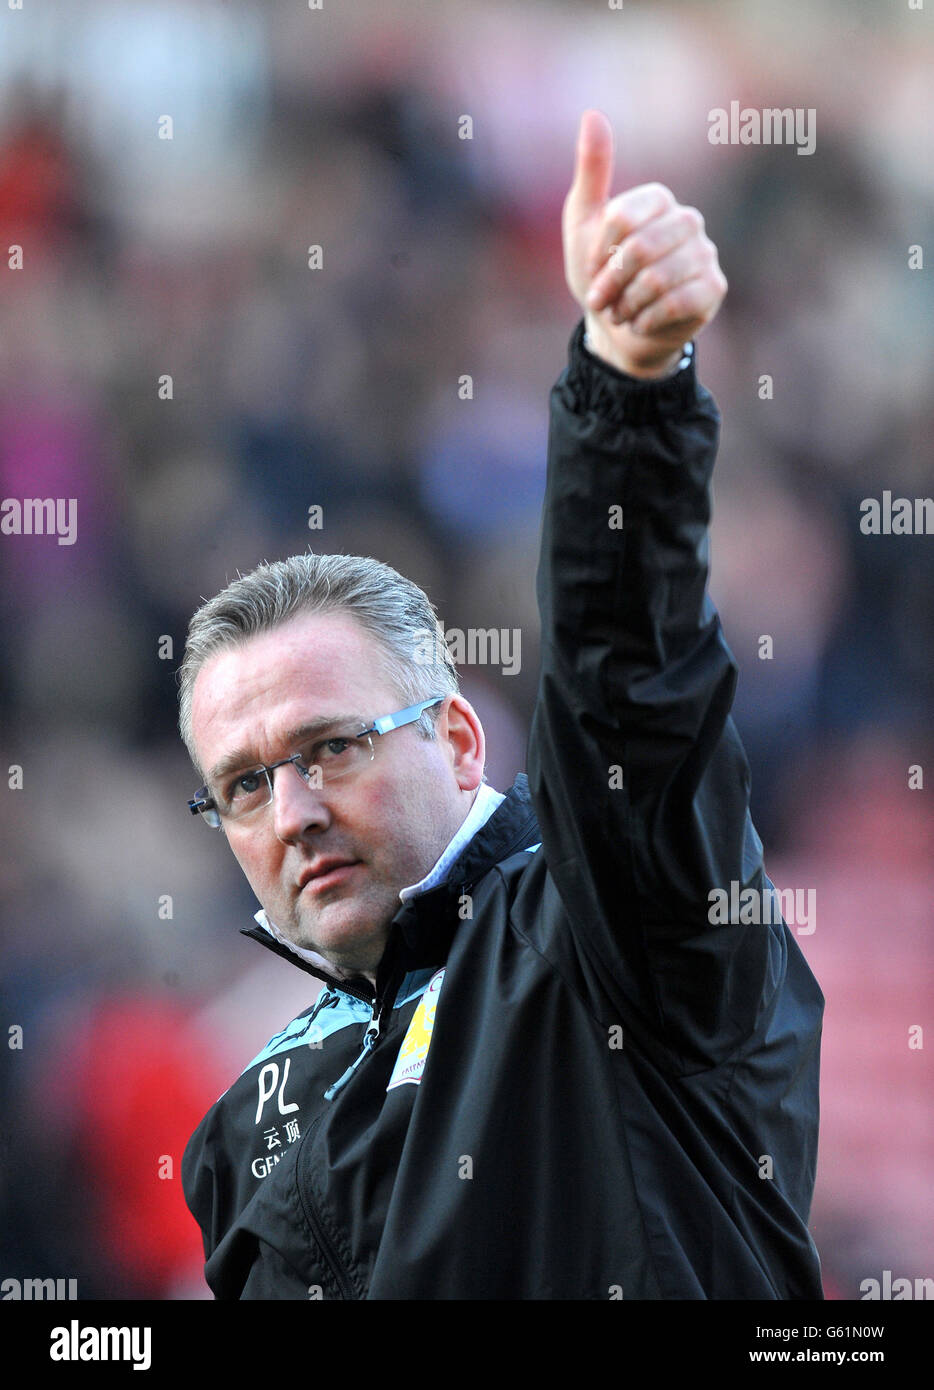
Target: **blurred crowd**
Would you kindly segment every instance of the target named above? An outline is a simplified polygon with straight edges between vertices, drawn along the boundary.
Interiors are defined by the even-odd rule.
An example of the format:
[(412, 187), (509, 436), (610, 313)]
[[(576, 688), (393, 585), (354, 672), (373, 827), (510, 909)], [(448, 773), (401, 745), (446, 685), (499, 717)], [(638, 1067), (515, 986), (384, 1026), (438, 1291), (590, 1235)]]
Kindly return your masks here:
[[(313, 1001), (314, 981), (237, 936), (257, 906), (225, 846), (186, 813), (195, 777), (175, 733), (177, 668), (191, 611), (239, 571), (306, 548), (377, 555), (426, 587), (447, 626), (521, 629), (522, 670), (464, 667), (463, 686), (487, 728), (490, 783), (504, 790), (523, 766), (538, 665), (534, 575), (550, 391), (577, 317), (561, 272), (560, 217), (581, 109), (600, 105), (617, 130), (617, 188), (657, 178), (702, 210), (731, 286), (724, 311), (698, 345), (700, 374), (724, 415), (714, 495), (711, 590), (740, 671), (734, 714), (752, 764), (753, 812), (773, 882), (817, 890), (817, 930), (799, 940), (827, 994), (820, 1165), (813, 1220), (830, 1296), (858, 1297), (862, 1278), (932, 1276), (930, 1049), (909, 1048), (909, 1029), (930, 1019), (934, 745), (934, 542), (928, 535), (864, 535), (859, 526), (862, 498), (934, 492), (931, 270), (909, 270), (910, 245), (934, 257), (934, 204), (923, 142), (934, 98), (918, 77), (933, 56), (905, 16), (861, 6), (790, 7), (627, 3), (625, 16), (576, 6), (361, 4), (304, 14), (298, 6), (147, 3), (98, 4), (4, 17), (0, 86), (0, 498), (77, 498), (78, 540), (70, 547), (45, 536), (0, 537), (0, 770), (22, 768), (0, 795), (0, 1023), (23, 1028), (2, 1069), (1, 1276), (78, 1277), (81, 1297), (203, 1297), (199, 1235), (180, 1198), (180, 1153), (198, 1118), (273, 1032)], [(731, 101), (817, 109), (817, 151), (710, 145), (706, 111)], [(12, 245), (23, 246), (23, 269), (5, 268)]]

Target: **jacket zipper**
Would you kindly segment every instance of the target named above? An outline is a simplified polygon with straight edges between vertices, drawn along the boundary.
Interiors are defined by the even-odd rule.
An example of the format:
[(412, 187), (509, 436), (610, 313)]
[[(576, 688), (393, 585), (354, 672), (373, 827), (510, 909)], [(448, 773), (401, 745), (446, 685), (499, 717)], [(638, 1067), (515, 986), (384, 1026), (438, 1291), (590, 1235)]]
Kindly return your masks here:
[(364, 1060), (372, 1051), (379, 1037), (381, 1016), (383, 1009), (383, 1000), (374, 1000), (372, 1008), (371, 1019), (364, 1037), (361, 1052), (354, 1061), (337, 1080), (324, 1093), (324, 1099), (329, 1102), (340, 1092)]
[(309, 1027), (313, 1023), (317, 1020), (319, 1014), (323, 1009), (336, 1006), (340, 996), (326, 985), (321, 992), (310, 1015), (308, 1016), (307, 1023)]
[[(356, 1301), (356, 1293), (341, 1264), (332, 1242), (321, 1224), (310, 1193), (301, 1197), (302, 1206), (308, 1220), (312, 1235), (320, 1250), (326, 1265), (338, 1286), (342, 1297), (350, 1301)], [(320, 1115), (315, 1124), (321, 1119)]]

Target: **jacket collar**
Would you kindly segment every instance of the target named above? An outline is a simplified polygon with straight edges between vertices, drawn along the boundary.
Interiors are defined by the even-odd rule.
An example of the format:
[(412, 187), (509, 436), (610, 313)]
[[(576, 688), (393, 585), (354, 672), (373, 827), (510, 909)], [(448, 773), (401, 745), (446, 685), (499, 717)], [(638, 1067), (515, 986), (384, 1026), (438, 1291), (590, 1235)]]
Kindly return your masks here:
[[(469, 841), (440, 884), (403, 902), (393, 919), (384, 955), (377, 973), (377, 994), (382, 997), (412, 971), (443, 964), (460, 921), (457, 909), (461, 895), (469, 890), (497, 863), (540, 840), (526, 775), (520, 773), (500, 806)], [(374, 989), (364, 977), (341, 978), (303, 959), (259, 926), (242, 929), (241, 934), (259, 942), (273, 952), (334, 988), (370, 1002), (374, 999)]]

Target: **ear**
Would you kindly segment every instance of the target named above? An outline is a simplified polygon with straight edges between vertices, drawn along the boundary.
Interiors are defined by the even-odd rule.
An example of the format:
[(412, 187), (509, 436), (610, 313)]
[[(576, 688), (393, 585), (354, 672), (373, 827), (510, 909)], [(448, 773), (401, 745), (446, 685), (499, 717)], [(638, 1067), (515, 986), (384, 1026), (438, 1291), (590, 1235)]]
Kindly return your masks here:
[(437, 723), (437, 737), (449, 757), (456, 782), (462, 790), (474, 791), (482, 781), (485, 762), (485, 738), (479, 718), (470, 703), (460, 695), (453, 695), (443, 708)]

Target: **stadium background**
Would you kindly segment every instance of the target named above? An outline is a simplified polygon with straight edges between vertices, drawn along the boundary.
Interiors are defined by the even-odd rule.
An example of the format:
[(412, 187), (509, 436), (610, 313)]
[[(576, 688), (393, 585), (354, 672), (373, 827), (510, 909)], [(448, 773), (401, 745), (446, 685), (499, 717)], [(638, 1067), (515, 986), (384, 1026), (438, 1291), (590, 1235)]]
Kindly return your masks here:
[[(590, 3), (293, 3), (30, 3), (0, 18), (0, 497), (77, 497), (78, 543), (26, 536), (0, 538), (0, 889), (3, 920), (0, 1024), (23, 1027), (23, 1048), (3, 1048), (0, 1277), (77, 1277), (81, 1297), (203, 1297), (199, 1235), (182, 1202), (178, 1170), (185, 1139), (204, 1110), (278, 1027), (311, 1002), (314, 982), (238, 936), (256, 905), (226, 847), (186, 813), (195, 779), (175, 733), (175, 674), (191, 609), (238, 571), (306, 547), (377, 554), (426, 586), (448, 626), (521, 628), (522, 671), (464, 668), (464, 688), (488, 728), (491, 783), (504, 788), (521, 767), (537, 669), (534, 569), (550, 390), (577, 315), (563, 283), (559, 222), (580, 111), (594, 104), (608, 113), (618, 139), (615, 189), (657, 178), (703, 211), (731, 286), (724, 311), (699, 343), (700, 369), (725, 418), (714, 495), (712, 592), (741, 672), (734, 712), (753, 767), (753, 812), (776, 885), (816, 889), (816, 931), (798, 938), (827, 995), (820, 1160), (812, 1223), (830, 1297), (858, 1297), (863, 1278), (932, 1276), (932, 754), (934, 538), (861, 534), (861, 498), (932, 493), (932, 271), (907, 268), (911, 244), (932, 260), (932, 12), (897, 4)], [(817, 151), (709, 144), (708, 110), (740, 104), (816, 109)], [(6, 270), (6, 247), (24, 246), (24, 270)], [(324, 530), (308, 531), (308, 506), (323, 506)], [(458, 399), (457, 378), (473, 376), (474, 401)], [(925, 788), (908, 789), (909, 765), (924, 766)], [(757, 659), (762, 633), (774, 637), (774, 659)], [(456, 138), (460, 115), (473, 117), (473, 140)], [(309, 245), (323, 246), (323, 269), (307, 268)], [(157, 398), (161, 374), (172, 374), (174, 399)], [(773, 376), (774, 400), (759, 399), (760, 374)], [(909, 1049), (909, 1029), (921, 1024), (927, 1046)], [(22, 789), (6, 787), (10, 766), (23, 767)], [(175, 138), (156, 138), (167, 113)]]

